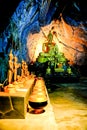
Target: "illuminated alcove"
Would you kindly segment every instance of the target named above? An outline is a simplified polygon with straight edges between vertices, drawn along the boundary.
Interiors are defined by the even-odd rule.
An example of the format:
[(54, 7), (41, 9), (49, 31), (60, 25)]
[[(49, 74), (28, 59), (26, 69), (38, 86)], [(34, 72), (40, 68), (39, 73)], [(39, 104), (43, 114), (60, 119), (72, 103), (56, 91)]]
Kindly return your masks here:
[[(53, 36), (53, 40), (58, 46), (58, 50), (63, 53), (66, 58), (70, 61), (70, 65), (76, 65), (76, 66), (79, 70), (80, 71), (81, 70), (81, 74), (86, 75), (85, 70), (86, 72), (86, 68), (87, 62), (86, 64), (87, 59), (86, 46), (86, 21), (85, 15), (86, 13), (85, 8), (83, 11), (82, 7), (81, 2), (79, 2), (80, 6), (76, 6), (79, 4), (75, 1), (67, 2), (69, 1), (67, 1), (63, 3), (59, 1), (49, 1), (45, 0), (44, 2), (36, 0), (37, 1), (21, 1), (13, 14), (10, 19), (9, 25), (6, 28), (1, 35), (1, 45), (3, 42), (4, 46), (2, 44), (2, 53), (6, 53), (3, 55), (8, 55), (9, 52), (11, 48), (13, 48), (13, 52), (17, 55), (20, 61), (23, 59), (27, 61), (27, 63), (35, 62), (39, 54), (42, 50), (42, 46), (45, 41), (46, 43), (46, 38), (50, 30), (53, 28), (53, 33), (54, 31), (56, 35)], [(83, 14), (84, 14), (84, 16), (82, 20), (82, 18)], [(85, 68), (82, 70), (79, 68)], [(77, 11), (80, 10), (80, 12)], [(72, 14), (73, 11), (73, 16)]]

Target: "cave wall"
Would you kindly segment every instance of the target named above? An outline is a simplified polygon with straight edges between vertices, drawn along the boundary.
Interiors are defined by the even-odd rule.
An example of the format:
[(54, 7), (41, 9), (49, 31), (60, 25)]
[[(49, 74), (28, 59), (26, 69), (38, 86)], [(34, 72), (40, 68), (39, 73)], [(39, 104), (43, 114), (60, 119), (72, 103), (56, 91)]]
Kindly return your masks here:
[(53, 36), (53, 42), (54, 42), (58, 45), (59, 51), (64, 53), (65, 57), (70, 60), (70, 64), (85, 65), (87, 64), (87, 54), (86, 50), (87, 46), (87, 39), (85, 38), (87, 33), (82, 27), (84, 26), (80, 25), (77, 27), (72, 26), (68, 25), (64, 19), (62, 18), (61, 17), (61, 21), (57, 20), (55, 21), (53, 20), (50, 24), (43, 27), (42, 27), (40, 32), (38, 33), (32, 34), (34, 35), (30, 34), (29, 35), (27, 41), (27, 45), (28, 51), (31, 61), (35, 61), (39, 54), (42, 50), (41, 48), (42, 48), (43, 43), (47, 42), (46, 38), (44, 37), (43, 32), (44, 32), (47, 37), (48, 34), (52, 27), (53, 28), (52, 32), (56, 32), (56, 36), (57, 37)]
[[(77, 1), (73, 0), (68, 2), (67, 0), (63, 3), (63, 0), (61, 1), (54, 0), (56, 1), (50, 0), (21, 0), (21, 1), (14, 12), (10, 18), (8, 26), (5, 29), (0, 35), (0, 54), (4, 55), (4, 56), (8, 55), (9, 52), (11, 48), (13, 48), (13, 52), (17, 57), (18, 55), (19, 60), (23, 59), (29, 62), (36, 58), (41, 50), (43, 42), (45, 42), (45, 39), (43, 35), (43, 32), (47, 35), (50, 29), (54, 26), (54, 31), (56, 32), (57, 36), (56, 38), (54, 35), (54, 42), (58, 45), (59, 49), (60, 52), (61, 50), (68, 59), (69, 59), (71, 64), (76, 64), (82, 66), (87, 66), (87, 29), (86, 10), (86, 4), (82, 5)], [(37, 49), (40, 44), (39, 51)], [(84, 17), (82, 17), (83, 15), (84, 13)]]

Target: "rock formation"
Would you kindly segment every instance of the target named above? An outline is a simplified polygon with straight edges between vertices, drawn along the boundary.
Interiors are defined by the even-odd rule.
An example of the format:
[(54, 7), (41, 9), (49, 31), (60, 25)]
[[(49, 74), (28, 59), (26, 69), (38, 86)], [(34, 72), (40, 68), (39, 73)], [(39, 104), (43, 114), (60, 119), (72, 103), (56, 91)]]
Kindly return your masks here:
[[(59, 1), (55, 0), (55, 2), (52, 0), (21, 0), (21, 1), (15, 11), (11, 17), (8, 25), (1, 35), (0, 40), (0, 54), (4, 55), (4, 56), (8, 55), (11, 48), (13, 48), (14, 52), (20, 60), (25, 59), (28, 63), (33, 57), (35, 61), (35, 58), (41, 50), (43, 42), (44, 42), (45, 38), (44, 39), (44, 34), (48, 34), (48, 32), (53, 26), (56, 33), (58, 35), (54, 38), (56, 43), (58, 44), (59, 50), (63, 52), (67, 58), (71, 61), (71, 64), (75, 64), (81, 66), (87, 66), (87, 29), (86, 27), (87, 23), (87, 19), (86, 15), (87, 13), (86, 9), (85, 2), (84, 3), (80, 1), (67, 1), (67, 0), (64, 2), (63, 0)], [(38, 49), (38, 45), (39, 47), (39, 52)]]

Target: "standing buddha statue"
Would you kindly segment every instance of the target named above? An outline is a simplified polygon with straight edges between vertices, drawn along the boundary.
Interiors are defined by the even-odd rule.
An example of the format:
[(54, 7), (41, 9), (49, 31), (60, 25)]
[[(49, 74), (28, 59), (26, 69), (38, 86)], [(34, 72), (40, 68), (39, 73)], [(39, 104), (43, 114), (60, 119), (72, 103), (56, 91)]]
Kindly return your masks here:
[(21, 66), (20, 63), (16, 63), (18, 62), (18, 60), (16, 56), (14, 56), (14, 81), (18, 80), (17, 79), (17, 71), (20, 66)]
[(8, 76), (8, 83), (10, 84), (12, 82), (13, 74), (13, 58), (12, 49), (9, 54), (9, 63)]

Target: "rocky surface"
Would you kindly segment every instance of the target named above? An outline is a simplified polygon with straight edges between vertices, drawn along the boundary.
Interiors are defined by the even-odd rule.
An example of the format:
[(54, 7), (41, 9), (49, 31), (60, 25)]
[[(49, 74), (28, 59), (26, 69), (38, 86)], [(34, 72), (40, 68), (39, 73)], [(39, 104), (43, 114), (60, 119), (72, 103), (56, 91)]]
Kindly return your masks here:
[[(35, 0), (31, 1), (31, 0), (26, 1), (22, 0), (19, 4), (12, 16), (11, 16), (9, 24), (2, 34), (1, 35), (0, 45), (4, 44), (4, 46), (2, 46), (1, 52), (7, 53), (5, 52), (7, 51), (8, 52), (10, 48), (13, 48), (17, 56), (22, 58), (28, 61), (29, 61), (29, 59), (30, 55), (27, 54), (28, 49), (26, 45), (28, 36), (30, 34), (38, 33), (41, 31), (41, 27), (48, 25), (48, 27), (49, 27), (51, 22), (56, 18), (56, 19), (60, 19), (61, 18), (60, 13), (61, 15), (61, 11), (63, 11), (62, 14), (63, 14), (62, 18), (59, 23), (56, 23), (60, 26), (56, 26), (57, 34), (57, 43), (62, 43), (62, 50), (61, 50), (71, 61), (81, 65), (86, 64), (87, 50), (87, 44), (86, 46), (87, 40), (86, 36), (87, 34), (86, 24), (86, 20), (83, 16), (83, 20), (81, 15), (82, 10), (82, 6), (80, 5), (78, 6), (77, 2), (71, 2), (66, 4), (67, 0), (65, 3), (61, 4), (61, 2), (55, 1), (56, 2), (45, 0), (46, 1), (40, 0)], [(49, 28), (47, 28), (48, 30), (49, 31), (51, 27)], [(33, 42), (32, 41), (34, 47), (34, 40)], [(85, 14), (85, 11), (82, 12)], [(42, 37), (40, 34), (39, 37)], [(70, 9), (69, 7), (71, 7), (71, 11)], [(73, 10), (73, 14), (72, 16), (72, 12)], [(77, 17), (76, 15), (75, 13), (77, 13)], [(74, 16), (75, 14), (75, 17), (71, 17)], [(59, 3), (59, 8), (58, 6)], [(47, 33), (46, 31), (45, 34)], [(61, 46), (59, 49), (60, 50)], [(79, 9), (79, 13), (78, 11)]]
[[(32, 61), (35, 61), (39, 54), (42, 50), (42, 47), (43, 43), (47, 42), (46, 36), (48, 35), (50, 30), (52, 29), (53, 34), (55, 31), (56, 35), (53, 35), (53, 42), (55, 42), (58, 46), (59, 51), (64, 53), (65, 57), (70, 60), (70, 63), (73, 64), (82, 65), (87, 64), (86, 62), (87, 60), (87, 54), (86, 50), (87, 44), (86, 46), (87, 41), (85, 37), (86, 37), (87, 33), (85, 29), (85, 32), (84, 31), (81, 25), (80, 25), (77, 27), (68, 25), (64, 19), (62, 17), (60, 22), (59, 20), (56, 21), (52, 21), (50, 24), (43, 27), (42, 27), (40, 32), (38, 33), (32, 34), (34, 35), (30, 34), (29, 35), (27, 40), (27, 44), (28, 52), (29, 56)], [(82, 35), (82, 33), (85, 33), (85, 34), (86, 35)], [(43, 33), (45, 33), (45, 36), (44, 35)], [(81, 38), (80, 36), (81, 34)], [(30, 51), (31, 50), (33, 51)]]
[[(43, 42), (45, 42), (46, 39), (45, 39), (43, 34), (47, 35), (52, 26), (54, 26), (54, 31), (56, 31), (56, 36), (54, 41), (56, 42), (58, 46), (60, 51), (64, 52), (64, 55), (69, 59), (71, 64), (75, 64), (81, 66), (85, 66), (84, 72), (85, 70), (86, 72), (87, 60), (87, 25), (86, 8), (85, 3), (81, 5), (81, 1), (79, 1), (80, 3), (73, 1), (68, 2), (67, 0), (65, 2), (63, 1), (59, 1), (55, 0), (55, 2), (50, 0), (25, 0), (21, 0), (19, 4), (9, 19), (9, 23), (7, 27), (5, 29), (0, 35), (0, 62), (2, 63), (0, 68), (0, 72), (4, 78), (0, 80), (0, 82), (3, 82), (6, 78), (6, 72), (8, 68), (2, 66), (7, 66), (8, 56), (9, 51), (10, 53), (10, 49), (13, 49), (13, 52), (18, 58), (20, 62), (23, 59), (27, 61), (28, 63), (32, 60), (36, 58), (41, 51)], [(6, 63), (4, 62), (2, 61), (6, 61)], [(2, 68), (6, 68), (2, 70)], [(43, 28), (43, 32), (42, 31)]]

